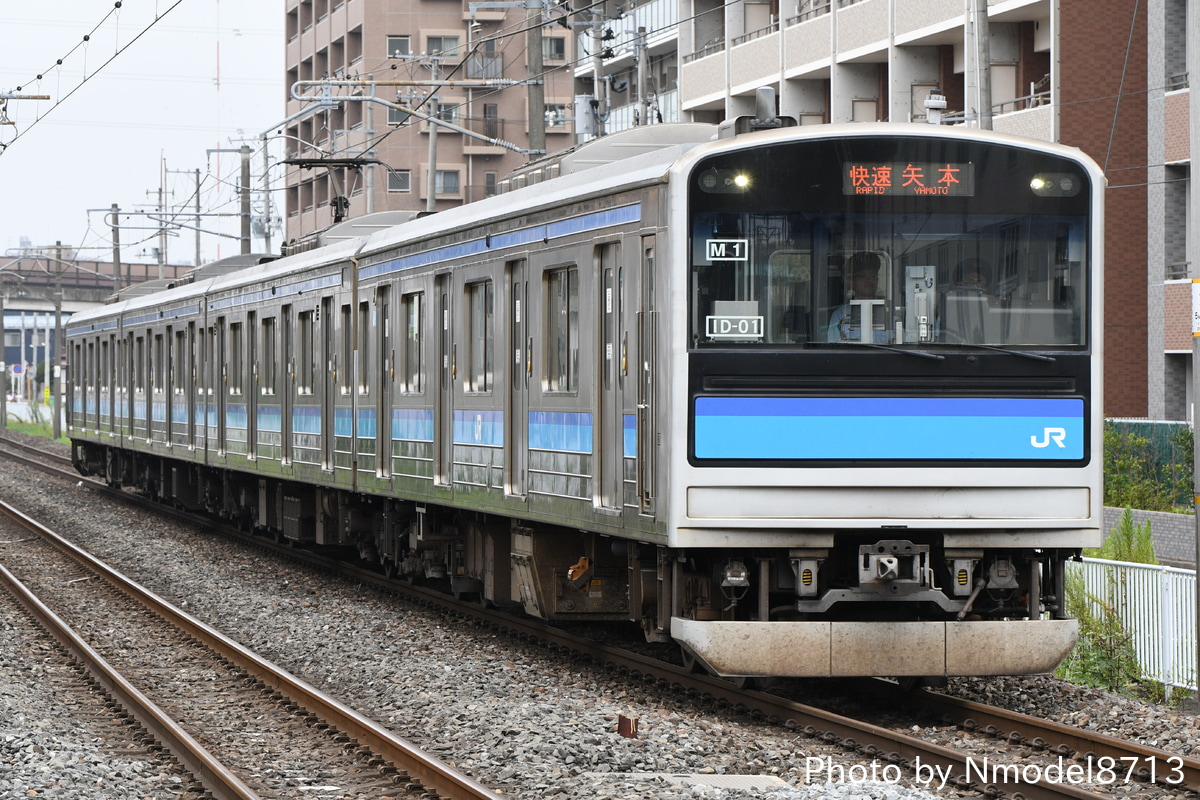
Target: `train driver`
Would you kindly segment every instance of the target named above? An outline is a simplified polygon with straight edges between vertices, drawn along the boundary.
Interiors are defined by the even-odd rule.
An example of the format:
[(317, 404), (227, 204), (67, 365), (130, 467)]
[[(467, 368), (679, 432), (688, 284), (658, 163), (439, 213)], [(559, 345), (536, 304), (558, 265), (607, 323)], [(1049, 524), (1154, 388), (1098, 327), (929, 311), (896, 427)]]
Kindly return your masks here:
[(874, 344), (890, 342), (890, 332), (885, 321), (880, 328), (872, 323), (876, 316), (885, 316), (886, 310), (882, 302), (871, 303), (862, 301), (879, 300), (880, 273), (883, 269), (883, 258), (879, 253), (869, 251), (855, 253), (848, 261), (848, 281), (850, 289), (846, 302), (831, 314), (827, 331), (827, 341), (832, 342), (862, 340), (861, 322), (864, 317), (872, 328)]

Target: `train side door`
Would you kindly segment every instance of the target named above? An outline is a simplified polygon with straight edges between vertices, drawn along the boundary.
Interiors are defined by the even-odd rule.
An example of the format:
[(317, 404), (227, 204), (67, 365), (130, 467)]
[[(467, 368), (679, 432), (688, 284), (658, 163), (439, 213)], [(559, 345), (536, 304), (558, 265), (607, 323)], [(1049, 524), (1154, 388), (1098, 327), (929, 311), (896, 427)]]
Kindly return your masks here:
[(621, 294), (623, 273), (620, 263), (620, 247), (618, 243), (599, 245), (596, 255), (599, 263), (600, 286), (598, 316), (600, 327), (598, 362), (600, 369), (597, 406), (598, 428), (595, 444), (597, 486), (594, 499), (597, 507), (618, 510), (622, 507), (623, 429), (620, 365)]
[(451, 274), (446, 273), (435, 276), (435, 288), (437, 347), (438, 377), (435, 384), (434, 483), (441, 486), (451, 486), (453, 481), (453, 392), (456, 367), (452, 330)]
[(247, 432), (246, 455), (249, 460), (257, 457), (258, 409), (262, 387), (260, 382), (262, 374), (259, 358), (260, 351), (257, 312), (252, 311), (247, 314), (246, 332), (245, 336), (248, 348), (247, 361), (251, 374), (246, 394)]
[(217, 320), (215, 331), (216, 338), (211, 356), (214, 367), (214, 378), (216, 389), (216, 452), (218, 456), (224, 456), (226, 451), (227, 430), (226, 417), (228, 404), (229, 382), (229, 361), (226, 356), (227, 350), (226, 338), (227, 334), (226, 319), (222, 317)]
[(644, 514), (654, 513), (655, 481), (655, 440), (656, 434), (654, 408), (655, 402), (654, 387), (658, 312), (655, 303), (655, 238), (647, 235), (642, 241), (641, 288), (641, 309), (638, 313), (638, 333), (636, 377), (637, 405), (636, 434), (636, 451), (637, 469), (636, 476), (639, 511)]
[(278, 387), (280, 399), (280, 458), (283, 465), (291, 465), (293, 457), (293, 411), (297, 387), (296, 378), (296, 354), (294, 350), (293, 305), (284, 305), (281, 310), (280, 317), (281, 335), (279, 364), (283, 366), (282, 386)]
[(187, 351), (186, 370), (183, 380), (188, 399), (187, 420), (185, 431), (186, 439), (189, 449), (194, 449), (197, 441), (197, 412), (204, 413), (203, 387), (204, 383), (203, 376), (198, 374), (197, 349), (203, 359), (203, 328), (198, 332), (195, 322), (188, 322), (185, 345)]
[(334, 413), (338, 375), (334, 321), (334, 298), (324, 296), (321, 303), (321, 315), (319, 329), (321, 357), (316, 362), (325, 366), (324, 374), (318, 376), (322, 386), (321, 397), (321, 426), (322, 468), (331, 472), (334, 468), (334, 458), (335, 436)]
[(176, 379), (176, 372), (182, 367), (178, 359), (183, 359), (183, 354), (176, 351), (175, 342), (175, 327), (167, 326), (165, 333), (160, 338), (162, 345), (165, 349), (159, 370), (161, 392), (164, 398), (165, 418), (163, 425), (163, 441), (168, 444), (172, 444), (173, 436), (176, 401), (175, 395)]
[(385, 479), (389, 477), (392, 457), (392, 435), (391, 430), (395, 358), (391, 341), (390, 286), (378, 286), (376, 297), (377, 328), (377, 355), (375, 367), (378, 377), (376, 437), (376, 476)]
[(506, 485), (509, 496), (525, 497), (527, 490), (528, 452), (528, 395), (531, 373), (532, 341), (528, 327), (528, 288), (525, 259), (508, 262), (507, 266), (509, 290), (509, 340), (510, 388), (506, 426), (508, 434), (505, 438), (507, 451), (505, 461), (508, 471)]

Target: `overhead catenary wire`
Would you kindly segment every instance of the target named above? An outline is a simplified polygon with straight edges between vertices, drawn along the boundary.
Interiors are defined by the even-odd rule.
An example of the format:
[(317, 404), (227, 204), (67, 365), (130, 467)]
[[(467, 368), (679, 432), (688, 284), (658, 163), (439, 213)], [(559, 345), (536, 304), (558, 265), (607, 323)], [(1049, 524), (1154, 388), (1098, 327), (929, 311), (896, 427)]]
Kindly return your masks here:
[[(176, 0), (166, 10), (156, 14), (155, 18), (131, 39), (121, 46), (98, 67), (89, 74), (84, 67), (84, 77), (63, 96), (54, 102), (46, 112), (36, 117), (6, 143), (0, 143), (0, 155), (6, 152), (9, 147), (25, 135), (43, 119), (60, 106), (91, 79), (102, 71), (127, 49), (136, 42), (168, 14), (180, 5), (184, 0)], [(40, 82), (48, 72), (59, 67), (78, 50), (85, 47), (97, 30), (119, 11), (122, 6), (122, 0), (116, 0), (112, 8), (82, 39), (63, 56), (57, 59), (54, 65), (36, 75), (34, 82)], [(16, 91), (20, 92), (23, 86), (18, 86)]]

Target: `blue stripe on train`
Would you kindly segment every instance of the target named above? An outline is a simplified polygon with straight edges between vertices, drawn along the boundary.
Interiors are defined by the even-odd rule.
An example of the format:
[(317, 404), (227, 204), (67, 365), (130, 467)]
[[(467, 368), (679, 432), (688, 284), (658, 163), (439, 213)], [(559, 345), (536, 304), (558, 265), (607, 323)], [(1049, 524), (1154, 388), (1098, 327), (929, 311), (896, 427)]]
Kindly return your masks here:
[(529, 449), (585, 453), (593, 453), (593, 432), (592, 417), (591, 413), (567, 412), (529, 412)]
[(1083, 457), (1085, 428), (1082, 399), (925, 398), (832, 398), (700, 397), (695, 402), (695, 456), (700, 459), (794, 459), (979, 460), (986, 459), (1077, 460)]

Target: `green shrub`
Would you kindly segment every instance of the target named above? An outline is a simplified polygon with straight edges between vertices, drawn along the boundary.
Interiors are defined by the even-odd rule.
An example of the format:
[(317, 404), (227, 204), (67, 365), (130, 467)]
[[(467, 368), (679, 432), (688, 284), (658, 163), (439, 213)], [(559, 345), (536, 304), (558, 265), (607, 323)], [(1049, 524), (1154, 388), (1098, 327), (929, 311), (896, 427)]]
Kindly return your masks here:
[[(1104, 504), (1113, 507), (1127, 507), (1147, 510), (1191, 513), (1194, 509), (1191, 499), (1193, 495), (1193, 432), (1186, 426), (1152, 427), (1106, 421), (1104, 427)], [(1137, 431), (1148, 430), (1155, 434), (1156, 442)]]

